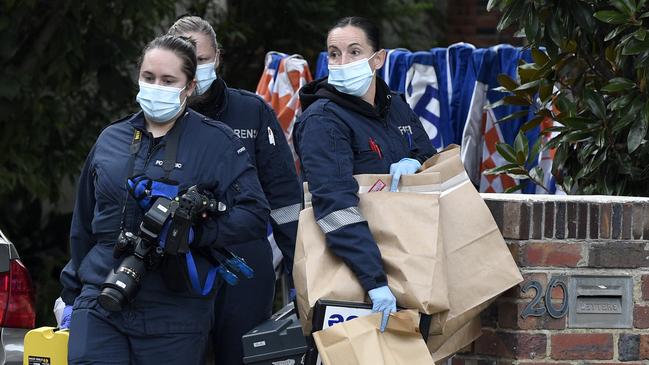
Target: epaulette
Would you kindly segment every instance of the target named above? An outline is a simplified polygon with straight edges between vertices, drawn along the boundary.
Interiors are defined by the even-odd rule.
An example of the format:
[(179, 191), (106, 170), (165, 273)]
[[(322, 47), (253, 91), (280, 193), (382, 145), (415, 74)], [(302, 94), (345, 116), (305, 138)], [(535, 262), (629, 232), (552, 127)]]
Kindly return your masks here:
[(115, 124), (128, 121), (135, 117), (139, 112), (135, 112), (135, 113), (130, 114), (125, 117), (122, 118), (109, 123), (109, 126)]

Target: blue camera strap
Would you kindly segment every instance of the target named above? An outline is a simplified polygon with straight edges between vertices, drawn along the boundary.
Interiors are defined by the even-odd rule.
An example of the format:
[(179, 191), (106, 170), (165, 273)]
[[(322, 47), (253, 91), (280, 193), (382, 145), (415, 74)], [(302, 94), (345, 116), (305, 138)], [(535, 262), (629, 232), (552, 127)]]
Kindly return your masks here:
[(219, 270), (219, 266), (214, 266), (209, 269), (205, 282), (205, 286), (201, 287), (200, 283), (197, 269), (191, 252), (189, 252), (185, 255), (186, 259), (187, 266), (190, 282), (195, 292), (200, 294), (204, 296), (208, 295), (211, 291), (213, 287), (216, 277), (216, 275)]
[[(198, 271), (191, 250), (185, 254), (185, 258), (186, 262), (189, 280), (192, 287), (195, 292), (204, 296), (208, 295), (212, 290), (217, 274), (219, 271), (219, 266), (212, 266), (208, 271), (204, 286), (201, 286)], [(165, 248), (166, 243), (166, 239), (170, 224), (165, 224), (165, 225), (160, 233), (160, 239), (159, 241), (160, 247)], [(191, 244), (194, 239), (194, 230), (190, 228), (188, 240)]]

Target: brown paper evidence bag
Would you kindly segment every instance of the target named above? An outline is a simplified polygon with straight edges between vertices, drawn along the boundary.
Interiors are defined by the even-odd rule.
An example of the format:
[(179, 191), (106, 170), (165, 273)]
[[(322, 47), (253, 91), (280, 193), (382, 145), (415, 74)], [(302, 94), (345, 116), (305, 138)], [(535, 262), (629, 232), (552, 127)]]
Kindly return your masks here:
[[(381, 253), (390, 288), (401, 307), (432, 315), (432, 319), (427, 345), (435, 361), (448, 357), (472, 342), (480, 335), (479, 313), (501, 293), (522, 281), (522, 277), (486, 204), (469, 180), (459, 156), (459, 146), (450, 146), (425, 162), (419, 174), (401, 176), (399, 194), (383, 191), (366, 193), (380, 179), (389, 187), (390, 175), (355, 175), (359, 185), (359, 208), (367, 222)], [(325, 236), (316, 222), (310, 203), (310, 195), (305, 192), (306, 207), (300, 214), (293, 272), (300, 320), (305, 334), (310, 334), (313, 308), (318, 299), (326, 299), (357, 302), (368, 301), (366, 294), (349, 268), (327, 248)]]

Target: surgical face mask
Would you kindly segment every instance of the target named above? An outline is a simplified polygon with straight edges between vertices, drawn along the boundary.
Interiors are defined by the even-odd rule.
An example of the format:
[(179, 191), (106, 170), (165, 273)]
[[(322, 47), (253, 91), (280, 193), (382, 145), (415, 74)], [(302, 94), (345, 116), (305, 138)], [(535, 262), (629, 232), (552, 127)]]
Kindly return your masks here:
[(342, 65), (329, 65), (328, 68), (329, 72), (328, 83), (333, 86), (339, 91), (343, 93), (361, 97), (367, 92), (374, 76), (374, 72), (370, 66), (369, 61), (376, 53), (376, 52), (368, 58), (363, 59)]
[(139, 86), (140, 90), (136, 98), (148, 120), (160, 124), (165, 124), (173, 119), (183, 110), (186, 99), (181, 103), (180, 96), (185, 87), (181, 88), (171, 87), (152, 84), (140, 81)]
[(217, 77), (215, 70), (215, 62), (203, 64), (197, 66), (196, 74), (197, 86), (196, 91), (197, 95), (201, 95), (208, 90), (212, 83)]

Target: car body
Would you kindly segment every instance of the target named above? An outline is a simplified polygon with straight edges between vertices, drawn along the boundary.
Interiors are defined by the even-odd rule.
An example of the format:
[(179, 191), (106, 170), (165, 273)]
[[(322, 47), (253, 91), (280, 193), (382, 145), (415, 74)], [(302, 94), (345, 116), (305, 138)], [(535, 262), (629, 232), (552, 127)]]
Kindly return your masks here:
[(34, 328), (35, 322), (35, 295), (31, 278), (27, 269), (21, 261), (16, 248), (0, 230), (0, 364), (14, 365), (23, 364), (24, 336), (29, 330)]

